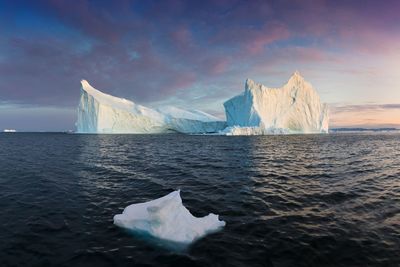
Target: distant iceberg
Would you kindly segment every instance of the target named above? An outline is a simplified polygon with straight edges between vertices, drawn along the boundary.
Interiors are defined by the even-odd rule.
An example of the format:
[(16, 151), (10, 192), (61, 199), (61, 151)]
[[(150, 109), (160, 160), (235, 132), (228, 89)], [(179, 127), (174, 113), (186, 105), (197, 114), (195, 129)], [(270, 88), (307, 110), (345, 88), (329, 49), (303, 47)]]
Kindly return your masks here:
[(225, 226), (225, 222), (219, 220), (219, 216), (212, 213), (202, 218), (195, 218), (183, 205), (179, 190), (171, 193), (165, 196), (145, 203), (133, 204), (125, 208), (123, 213), (114, 216), (114, 224), (120, 227), (139, 232), (143, 232), (160, 239), (185, 244), (189, 244), (195, 241), (209, 233), (215, 232), (221, 229)]
[(76, 125), (78, 133), (135, 133), (139, 134), (150, 133), (167, 133), (171, 132), (190, 133), (214, 133), (226, 128), (226, 122), (219, 119), (209, 114), (196, 110), (185, 110), (175, 107), (164, 107), (157, 109), (152, 109), (122, 98), (115, 97), (101, 92), (92, 87), (86, 80), (82, 80), (81, 96), (78, 108), (78, 117)]
[(219, 133), (229, 135), (252, 135), (275, 134), (308, 133), (328, 133), (328, 124), (329, 120), (328, 111), (328, 106), (325, 104), (321, 104), (319, 96), (310, 84), (306, 82), (299, 72), (295, 72), (286, 84), (280, 88), (269, 88), (250, 79), (246, 80), (245, 89), (243, 93), (228, 100), (224, 104), (228, 127)]

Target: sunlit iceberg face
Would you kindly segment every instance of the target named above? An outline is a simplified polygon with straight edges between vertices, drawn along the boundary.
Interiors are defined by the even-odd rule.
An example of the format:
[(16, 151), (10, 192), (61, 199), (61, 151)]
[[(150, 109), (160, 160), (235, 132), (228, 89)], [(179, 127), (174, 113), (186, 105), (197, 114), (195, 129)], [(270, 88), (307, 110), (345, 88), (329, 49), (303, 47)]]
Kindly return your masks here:
[(131, 230), (138, 233), (146, 233), (153, 237), (163, 240), (187, 245), (201, 238), (210, 233), (216, 232), (225, 226), (225, 222), (219, 220), (219, 216), (211, 213), (204, 217), (198, 218), (193, 216), (183, 205), (179, 190), (171, 193), (163, 197), (144, 203), (133, 204), (125, 208), (123, 213), (114, 216), (114, 224), (120, 227)]
[(327, 133), (329, 120), (327, 105), (321, 103), (319, 96), (310, 83), (306, 82), (302, 76), (296, 71), (286, 84), (279, 88), (269, 88), (263, 85), (248, 79), (245, 86), (245, 91), (241, 94), (230, 99), (224, 103), (228, 128), (221, 132), (222, 134), (233, 135), (248, 135), (306, 133)]

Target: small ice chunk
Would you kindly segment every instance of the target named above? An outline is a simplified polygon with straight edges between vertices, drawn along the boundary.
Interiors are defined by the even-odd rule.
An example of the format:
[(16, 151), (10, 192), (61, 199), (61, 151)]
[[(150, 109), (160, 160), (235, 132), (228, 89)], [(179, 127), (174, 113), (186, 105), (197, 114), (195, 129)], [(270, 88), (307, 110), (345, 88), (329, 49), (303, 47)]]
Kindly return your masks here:
[(114, 216), (114, 224), (120, 227), (139, 232), (144, 232), (149, 234), (154, 237), (169, 241), (188, 244), (193, 242), (209, 233), (216, 232), (225, 226), (225, 222), (219, 220), (219, 216), (211, 213), (204, 217), (199, 218), (195, 217), (183, 206), (180, 194), (180, 189), (165, 196), (148, 202), (135, 204), (130, 205), (124, 209), (123, 213)]

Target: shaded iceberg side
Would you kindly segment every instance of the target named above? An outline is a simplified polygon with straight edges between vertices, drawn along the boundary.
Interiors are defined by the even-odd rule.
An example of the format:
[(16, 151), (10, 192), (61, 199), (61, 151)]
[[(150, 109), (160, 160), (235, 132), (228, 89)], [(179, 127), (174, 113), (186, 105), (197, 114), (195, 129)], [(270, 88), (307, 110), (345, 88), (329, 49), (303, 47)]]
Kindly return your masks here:
[(139, 105), (131, 101), (102, 93), (91, 86), (86, 80), (82, 81), (81, 95), (78, 110), (78, 117), (76, 125), (78, 133), (132, 133), (136, 134), (177, 132), (186, 133), (211, 133), (220, 131), (226, 127), (225, 123), (210, 115), (200, 111), (193, 111), (185, 110), (173, 107), (165, 107), (156, 110)]
[(78, 116), (76, 124), (77, 132), (92, 133), (97, 131), (98, 119), (97, 121), (98, 116), (99, 104), (93, 97), (88, 94), (85, 90), (81, 89), (81, 93), (80, 100), (77, 112)]
[(195, 110), (184, 110), (176, 107), (169, 106), (165, 107), (161, 107), (156, 110), (160, 112), (165, 116), (165, 121), (169, 128), (177, 132), (184, 133), (192, 134), (209, 133), (215, 133), (222, 130), (226, 127), (226, 122), (222, 121), (215, 117), (211, 115), (201, 111)]
[(226, 122), (224, 121), (214, 121), (204, 122), (196, 120), (192, 120), (177, 118), (172, 118), (170, 121), (171, 129), (181, 133), (193, 134), (210, 133), (214, 133), (218, 132), (222, 130), (226, 127)]
[[(321, 104), (319, 96), (309, 83), (305, 81), (298, 72), (295, 72), (286, 84), (280, 88), (269, 88), (264, 86), (249, 79), (246, 82), (245, 91), (241, 94), (232, 98), (224, 103), (228, 128), (221, 133), (236, 135), (242, 133), (254, 134), (297, 133), (328, 133), (328, 125), (329, 121), (328, 106), (325, 104)], [(237, 129), (240, 127), (246, 127), (246, 129)]]
[(209, 233), (215, 232), (221, 229), (225, 226), (225, 222), (219, 220), (219, 216), (211, 213), (204, 217), (198, 218), (193, 216), (183, 205), (179, 190), (158, 199), (143, 203), (133, 204), (125, 208), (123, 213), (114, 216), (114, 224), (123, 228), (138, 232), (144, 232), (152, 236), (163, 240), (187, 244), (189, 244), (195, 241)]

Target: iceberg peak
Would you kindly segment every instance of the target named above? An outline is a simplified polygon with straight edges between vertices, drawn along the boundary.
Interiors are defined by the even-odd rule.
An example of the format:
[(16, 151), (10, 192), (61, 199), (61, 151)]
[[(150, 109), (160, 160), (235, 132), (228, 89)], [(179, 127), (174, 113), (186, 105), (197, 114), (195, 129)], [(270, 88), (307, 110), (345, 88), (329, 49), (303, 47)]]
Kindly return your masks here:
[(293, 76), (297, 76), (303, 78), (299, 71), (297, 70), (291, 75)]
[(81, 83), (82, 89), (86, 91), (91, 90), (93, 91), (94, 88), (90, 84), (87, 80), (83, 79), (82, 78)]
[(255, 84), (255, 81), (249, 78), (247, 78), (245, 84), (246, 86), (250, 86)]
[(84, 86), (85, 86), (89, 85), (88, 81), (86, 79), (82, 79), (81, 81), (81, 85)]
[(83, 90), (98, 97), (101, 96), (105, 96), (108, 94), (105, 94), (96, 89), (92, 86), (90, 84), (87, 80), (83, 79), (81, 81), (81, 86), (82, 90)]
[(245, 86), (245, 90), (250, 90), (256, 88), (260, 88), (262, 85), (249, 78), (247, 80), (246, 78)]
[(287, 83), (289, 85), (299, 85), (305, 82), (305, 80), (302, 76), (299, 71), (296, 70), (289, 79)]

